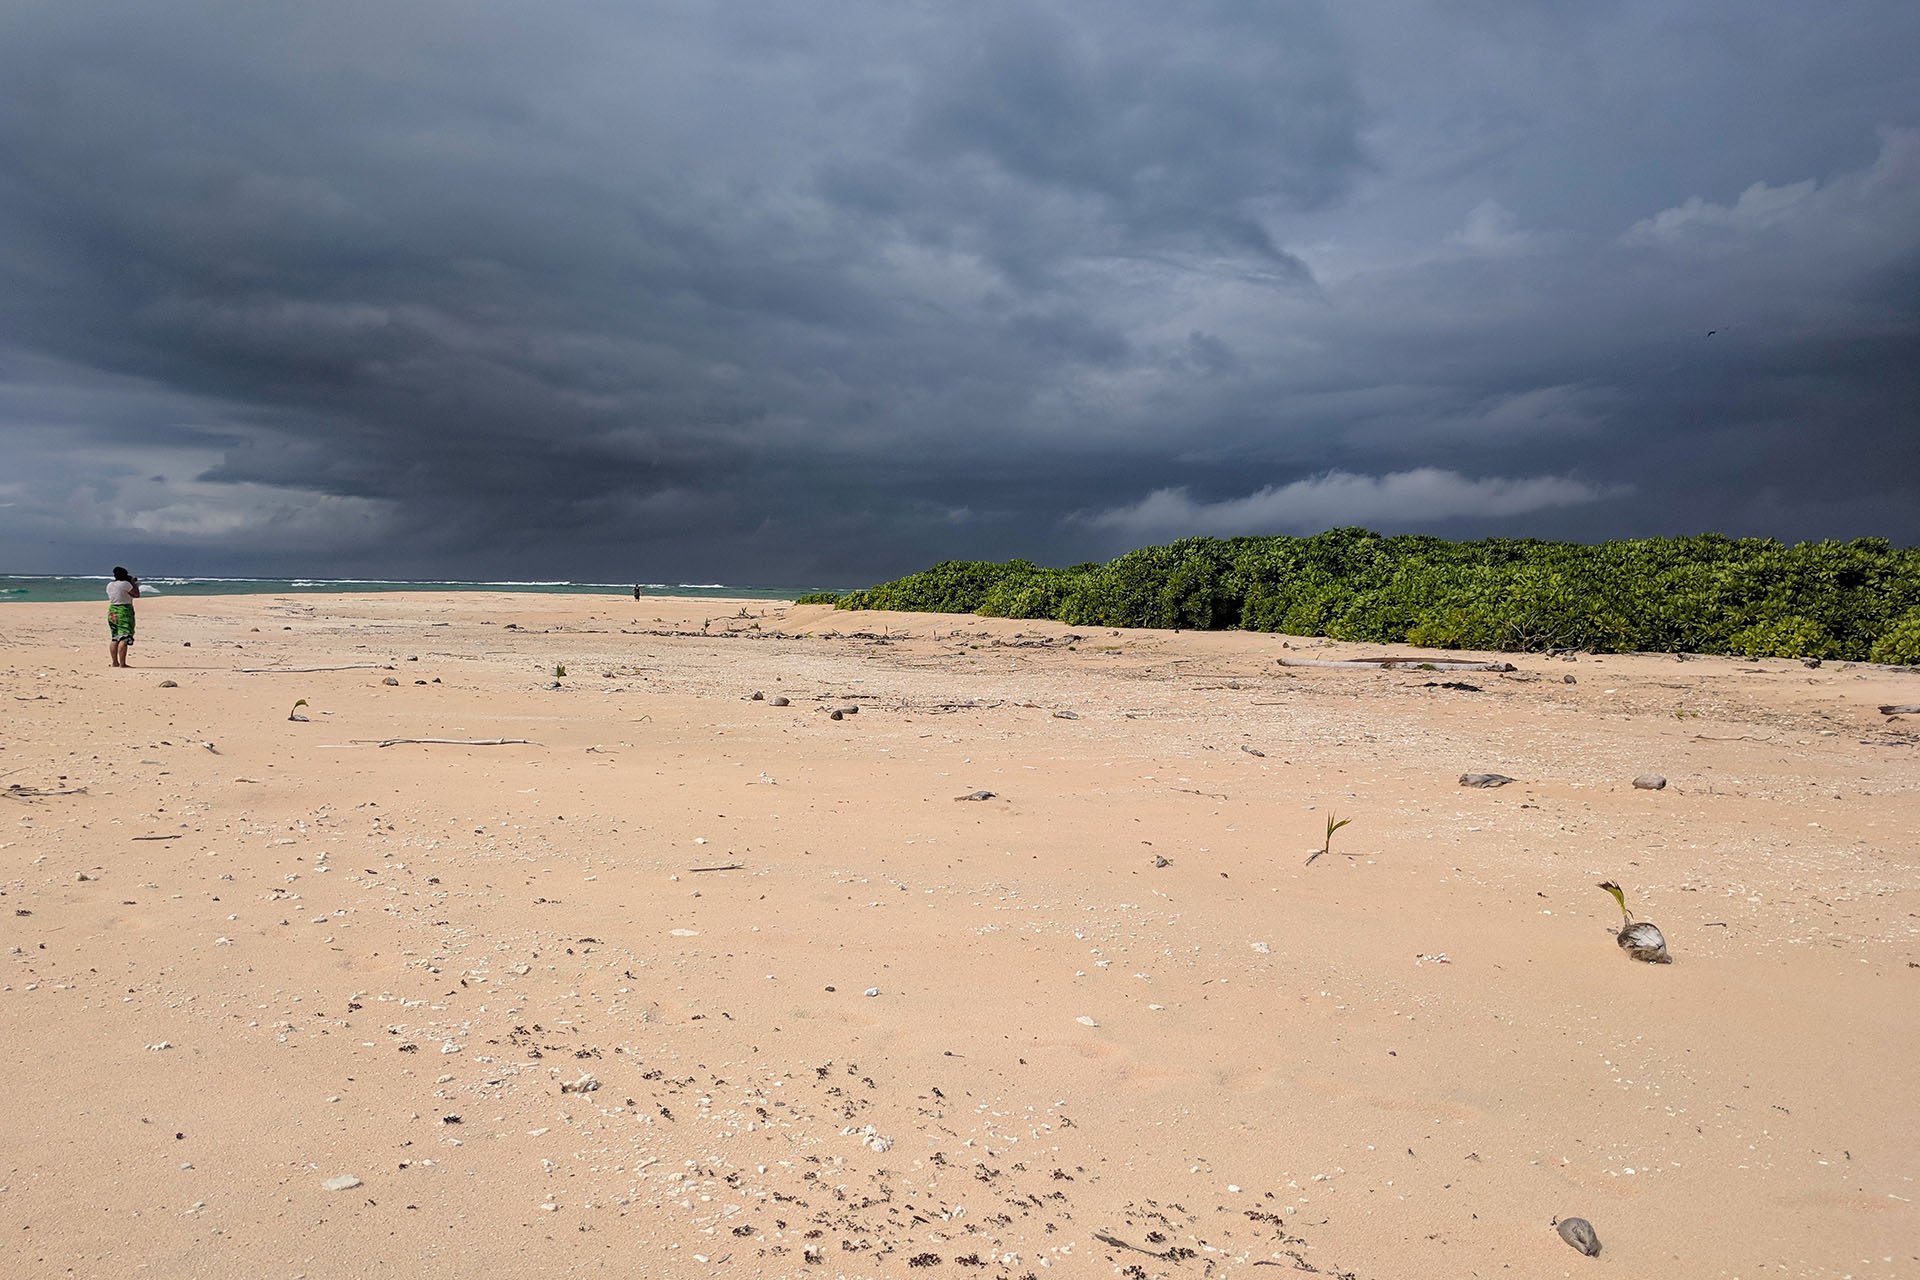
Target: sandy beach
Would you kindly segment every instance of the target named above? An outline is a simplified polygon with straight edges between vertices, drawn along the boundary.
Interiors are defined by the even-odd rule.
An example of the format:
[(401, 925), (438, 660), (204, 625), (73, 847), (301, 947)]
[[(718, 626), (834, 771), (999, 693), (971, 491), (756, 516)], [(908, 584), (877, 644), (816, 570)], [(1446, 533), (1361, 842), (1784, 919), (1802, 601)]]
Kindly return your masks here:
[[(465, 594), (142, 599), (132, 670), (108, 670), (103, 604), (0, 606), (0, 1018), (8, 1105), (0, 1133), (0, 1220), (7, 1276), (822, 1276), (1887, 1277), (1920, 1275), (1920, 720), (1877, 707), (1920, 702), (1920, 676), (1871, 667), (1725, 658), (1509, 655), (1511, 674), (1282, 667), (1381, 651), (1267, 635), (1128, 631), (736, 601)], [(1621, 952), (1608, 878), (1667, 936), (1673, 965), (1638, 964)], [(1592, 1222), (1604, 1251), (1583, 1257), (1552, 1226), (1576, 1214)], [(1458, 781), (1487, 771), (1515, 781), (1485, 790)]]

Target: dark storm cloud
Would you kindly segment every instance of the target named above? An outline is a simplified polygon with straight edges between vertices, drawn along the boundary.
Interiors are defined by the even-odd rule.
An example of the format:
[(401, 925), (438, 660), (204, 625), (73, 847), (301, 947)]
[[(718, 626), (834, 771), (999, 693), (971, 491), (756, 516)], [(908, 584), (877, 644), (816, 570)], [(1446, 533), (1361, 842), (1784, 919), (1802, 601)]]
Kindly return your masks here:
[(0, 27), (0, 568), (68, 569), (140, 553), (183, 570), (858, 582), (952, 554), (1078, 560), (1180, 533), (1311, 529), (1330, 524), (1595, 536), (1719, 527), (1742, 534), (1920, 537), (1914, 425), (1920, 378), (1920, 83), (1902, 51), (1920, 47), (1920, 16), (1902, 3), (1700, 7), (1682, 20), (1654, 5), (1140, 3), (772, 6), (646, 5), (10, 6)]

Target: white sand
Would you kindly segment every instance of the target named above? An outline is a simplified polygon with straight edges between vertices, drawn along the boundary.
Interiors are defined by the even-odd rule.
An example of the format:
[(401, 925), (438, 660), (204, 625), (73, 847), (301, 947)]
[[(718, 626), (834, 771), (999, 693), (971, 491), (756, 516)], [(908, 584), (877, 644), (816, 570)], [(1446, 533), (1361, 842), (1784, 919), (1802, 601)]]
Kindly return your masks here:
[[(1642, 657), (1518, 660), (1522, 677), (1279, 669), (1275, 656), (1353, 656), (1360, 648), (1237, 634), (1117, 633), (949, 616), (852, 614), (753, 602), (454, 594), (143, 599), (132, 671), (109, 671), (99, 606), (0, 606), (0, 786), (83, 793), (0, 798), (0, 1054), (10, 1095), (0, 1133), (0, 1274), (105, 1276), (1257, 1275), (1803, 1277), (1920, 1276), (1920, 723), (1874, 710), (1920, 699), (1920, 677), (1857, 666)], [(1666, 933), (1677, 963), (1643, 966), (1616, 949), (1609, 877)], [(1589, 1218), (1605, 1251), (1585, 1259), (1553, 1232), (1555, 1215)], [(374, 747), (386, 737), (528, 738), (538, 745)], [(352, 664), (386, 668), (249, 676), (237, 668)], [(1498, 791), (1459, 787), (1470, 770), (1518, 778)], [(1310, 868), (1328, 814), (1353, 819)]]

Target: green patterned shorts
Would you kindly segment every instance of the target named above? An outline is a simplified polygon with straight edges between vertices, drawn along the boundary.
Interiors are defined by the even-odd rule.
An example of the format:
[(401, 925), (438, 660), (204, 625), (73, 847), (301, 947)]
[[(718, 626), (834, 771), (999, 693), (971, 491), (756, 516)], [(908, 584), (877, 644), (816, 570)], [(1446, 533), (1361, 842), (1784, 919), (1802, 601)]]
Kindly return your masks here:
[(132, 643), (135, 636), (135, 615), (133, 606), (126, 604), (110, 604), (108, 612), (110, 637), (111, 641)]

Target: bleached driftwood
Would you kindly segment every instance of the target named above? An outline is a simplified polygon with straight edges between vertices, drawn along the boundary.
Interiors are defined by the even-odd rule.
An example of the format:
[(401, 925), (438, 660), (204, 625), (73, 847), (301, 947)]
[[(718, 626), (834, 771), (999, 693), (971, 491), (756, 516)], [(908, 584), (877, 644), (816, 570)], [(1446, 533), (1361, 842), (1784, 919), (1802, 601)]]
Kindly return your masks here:
[(1, 795), (22, 800), (31, 800), (48, 797), (87, 794), (87, 787), (60, 789), (33, 787), (21, 784), (11, 784)]
[(1920, 715), (1920, 704), (1891, 704), (1880, 706), (1879, 711), (1885, 715)]
[(392, 664), (365, 663), (344, 665), (295, 668), (278, 667), (247, 669), (237, 669), (240, 674), (302, 674), (364, 669), (395, 670)]
[(1326, 660), (1277, 658), (1276, 662), (1282, 666), (1358, 670), (1415, 670), (1511, 672), (1516, 669), (1512, 664), (1503, 662), (1461, 659), (1374, 659)]
[(508, 739), (504, 738), (468, 740), (431, 738), (395, 738), (383, 740), (354, 740), (361, 744), (371, 743), (382, 748), (405, 744), (482, 746), (515, 745), (541, 745), (525, 739)]

